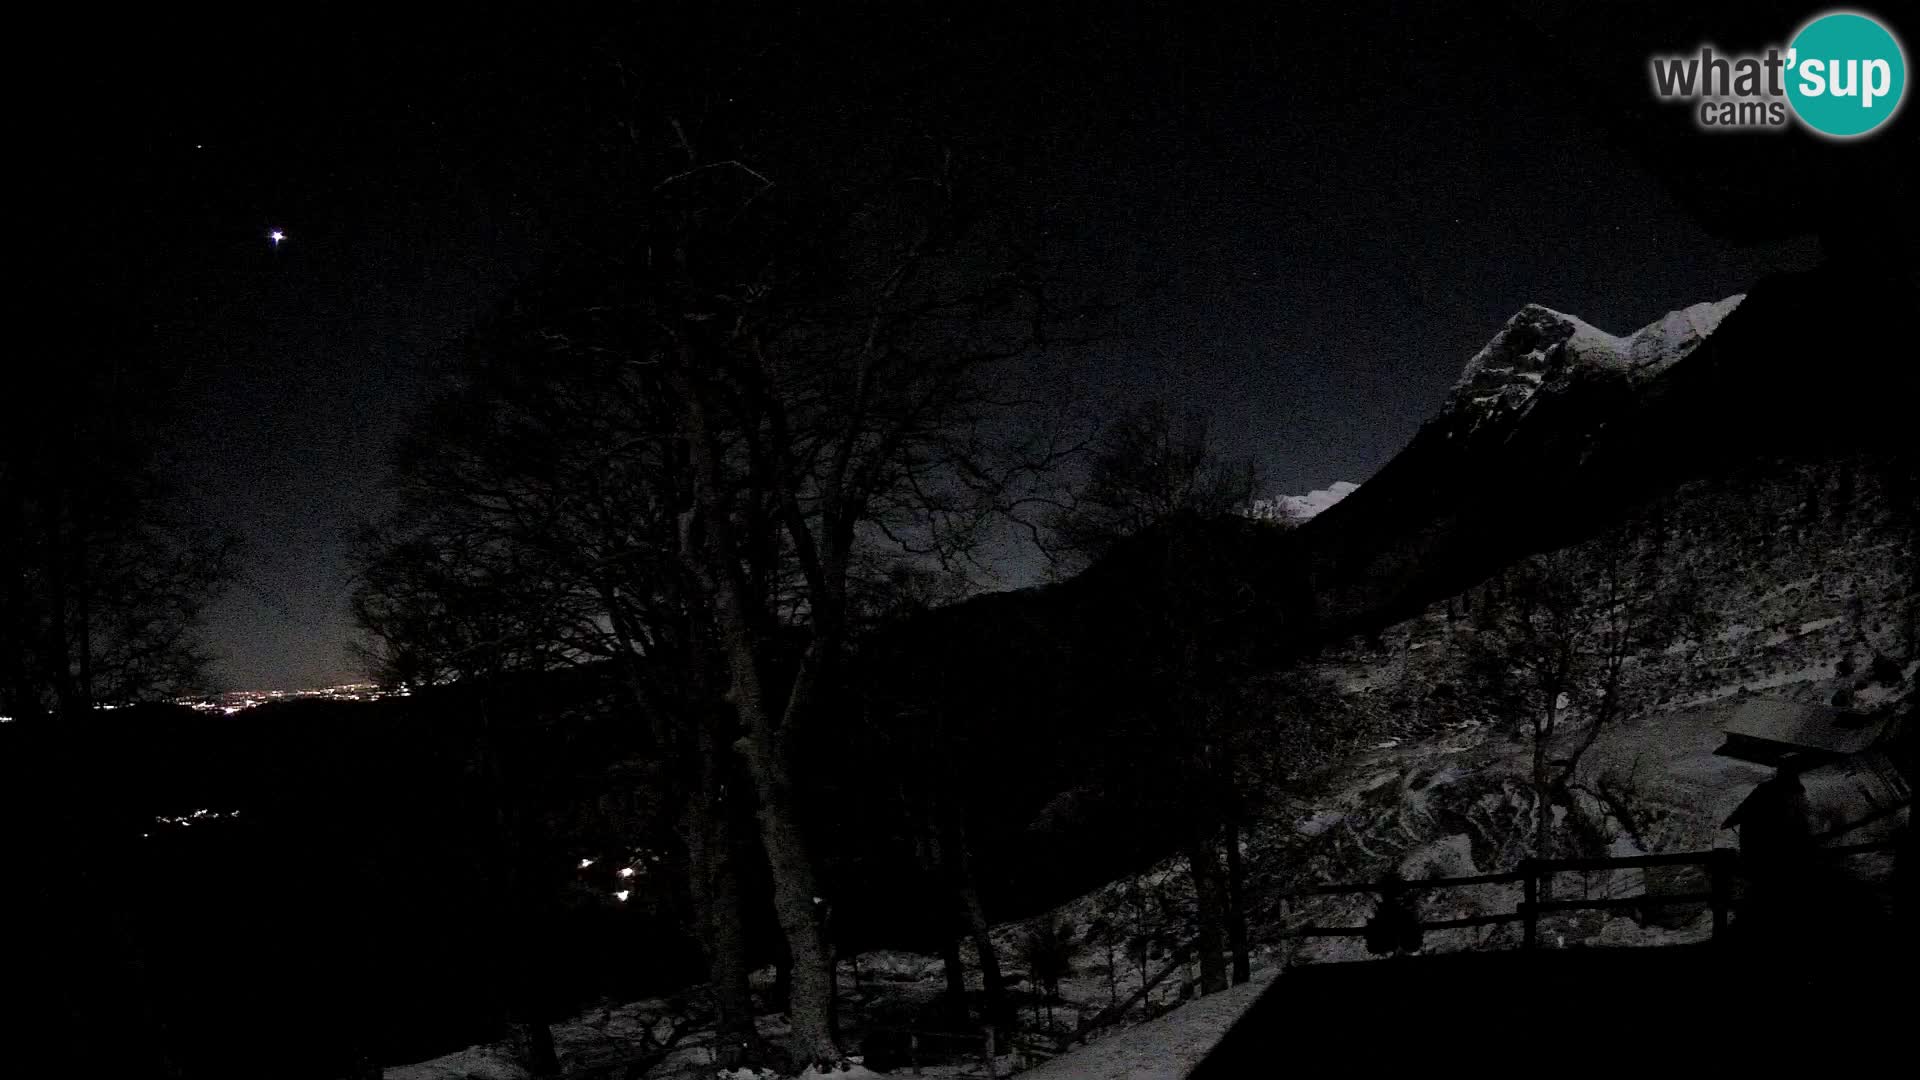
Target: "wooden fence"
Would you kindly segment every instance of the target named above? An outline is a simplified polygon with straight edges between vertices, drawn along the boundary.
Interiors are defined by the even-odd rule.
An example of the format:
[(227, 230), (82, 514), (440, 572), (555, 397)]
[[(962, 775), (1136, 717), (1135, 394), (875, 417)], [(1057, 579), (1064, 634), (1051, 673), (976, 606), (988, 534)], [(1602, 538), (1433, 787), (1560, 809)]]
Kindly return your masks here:
[[(1739, 858), (1730, 848), (1709, 851), (1616, 857), (1524, 861), (1516, 870), (1501, 873), (1414, 881), (1386, 881), (1308, 886), (1282, 894), (1262, 910), (1279, 914), (1277, 935), (1283, 938), (1366, 937), (1367, 927), (1304, 926), (1290, 929), (1285, 926), (1290, 903), (1303, 898), (1348, 894), (1422, 893), (1472, 886), (1521, 884), (1523, 898), (1512, 912), (1417, 922), (1422, 932), (1522, 923), (1522, 949), (1537, 949), (1539, 916), (1565, 911), (1623, 909), (1703, 903), (1712, 907), (1714, 938), (1721, 938), (1739, 901), (1734, 886), (1739, 876)], [(877, 1027), (906, 1036), (912, 1074), (921, 1075), (923, 1059), (942, 1045), (952, 1047), (951, 1055), (965, 1058), (977, 1056), (988, 1078), (1010, 1075), (1095, 1038), (1099, 1032), (1121, 1021), (1160, 982), (1190, 963), (1194, 941), (1175, 947), (1168, 963), (1125, 999), (1082, 1019), (1073, 1033), (1017, 1032), (1001, 1043), (990, 1025), (968, 1033), (893, 1026)], [(1685, 866), (1704, 866), (1709, 887), (1703, 891), (1562, 899), (1542, 898), (1542, 885), (1560, 874)], [(1821, 855), (1832, 858), (1895, 850), (1893, 841), (1821, 849)], [(996, 1059), (1010, 1052), (1015, 1059), (1003, 1066)]]
[[(1286, 928), (1287, 912), (1293, 901), (1308, 897), (1347, 894), (1414, 894), (1471, 886), (1521, 884), (1523, 897), (1514, 911), (1440, 920), (1417, 921), (1422, 932), (1523, 923), (1522, 949), (1537, 948), (1539, 916), (1577, 910), (1636, 909), (1659, 906), (1705, 903), (1713, 909), (1713, 937), (1720, 938), (1726, 931), (1729, 913), (1738, 903), (1733, 888), (1739, 865), (1738, 855), (1731, 849), (1637, 856), (1523, 861), (1518, 869), (1503, 873), (1412, 881), (1382, 881), (1312, 886), (1287, 892), (1280, 897), (1282, 938), (1341, 937), (1366, 937), (1368, 928), (1308, 926)], [(1709, 885), (1706, 891), (1590, 898), (1542, 899), (1542, 885), (1561, 873), (1587, 873), (1675, 866), (1700, 866), (1706, 868)], [(1821, 856), (1834, 859), (1895, 849), (1892, 841), (1820, 849)]]

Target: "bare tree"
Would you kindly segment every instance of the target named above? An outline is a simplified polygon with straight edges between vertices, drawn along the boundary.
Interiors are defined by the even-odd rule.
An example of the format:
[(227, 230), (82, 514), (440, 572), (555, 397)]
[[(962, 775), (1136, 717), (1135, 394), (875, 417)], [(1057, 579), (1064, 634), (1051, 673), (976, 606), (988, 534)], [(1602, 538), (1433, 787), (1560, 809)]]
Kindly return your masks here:
[[(757, 835), (773, 872), (774, 906), (792, 958), (793, 1051), (802, 1060), (827, 1065), (841, 1060), (833, 1019), (833, 967), (823, 915), (828, 906), (806, 825), (794, 744), (831, 698), (853, 632), (861, 579), (880, 550), (960, 573), (982, 535), (1058, 452), (1045, 443), (1021, 443), (996, 419), (1018, 404), (1001, 373), (1033, 346), (1043, 307), (1018, 245), (956, 212), (952, 157), (926, 139), (899, 152), (899, 168), (826, 186), (800, 170), (788, 175), (732, 146), (712, 160), (698, 152), (704, 127), (669, 117), (661, 125), (680, 161), (645, 189), (630, 249), (542, 296), (517, 348), (527, 361), (491, 372), (498, 390), (475, 415), (455, 418), (460, 440), (433, 433), (403, 473), (422, 495), (397, 524), (403, 542), (374, 542), (406, 567), (395, 576), (371, 558), (361, 620), (371, 629), (406, 628), (416, 643), (386, 653), (396, 667), (427, 675), (451, 663), (533, 666), (612, 660), (633, 668), (636, 697), (655, 715), (695, 715), (717, 703), (730, 719), (707, 732), (714, 748), (736, 750), (752, 784)], [(654, 686), (655, 658), (706, 656), (689, 667), (712, 685)]]
[(1655, 510), (1654, 517), (1614, 527), (1587, 543), (1524, 559), (1500, 575), (1476, 610), (1472, 662), (1497, 706), (1520, 718), (1529, 739), (1534, 803), (1531, 825), (1535, 855), (1546, 856), (1550, 847), (1550, 807), (1568, 792), (1583, 758), (1606, 730), (1638, 707), (1626, 672), (1641, 651), (1698, 636), (1703, 617), (1694, 586), (1671, 568)]
[[(945, 560), (962, 553), (997, 506), (1009, 476), (985, 465), (977, 433), (999, 400), (986, 369), (1025, 350), (1025, 340), (995, 310), (1014, 298), (989, 291), (963, 299), (937, 294), (941, 276), (927, 269), (935, 254), (935, 223), (929, 219), (898, 230), (885, 253), (866, 251), (849, 293), (823, 302), (844, 313), (824, 324), (782, 309), (771, 267), (747, 302), (717, 294), (680, 310), (652, 312), (670, 343), (647, 362), (664, 365), (681, 408), (681, 430), (690, 457), (693, 501), (682, 521), (689, 567), (711, 599), (730, 675), (729, 698), (744, 731), (737, 743), (757, 787), (762, 842), (774, 872), (775, 908), (793, 955), (795, 1050), (803, 1059), (822, 1065), (840, 1060), (832, 1022), (832, 958), (819, 912), (823, 902), (791, 772), (792, 742), (836, 677), (849, 641), (850, 590), (861, 544), (879, 543)], [(796, 630), (799, 653), (786, 680), (775, 676), (784, 637), (768, 631), (782, 626)], [(769, 588), (789, 566), (799, 571), (792, 594)]]
[(362, 529), (356, 547), (361, 572), (353, 607), (368, 638), (368, 664), (386, 678), (415, 683), (605, 663), (621, 674), (636, 721), (649, 730), (657, 764), (647, 777), (680, 805), (696, 936), (706, 950), (720, 1043), (730, 1066), (760, 1059), (747, 978), (748, 965), (738, 867), (740, 813), (730, 798), (732, 722), (719, 703), (720, 669), (710, 610), (682, 567), (671, 410), (659, 383), (615, 354), (581, 345), (595, 329), (562, 309), (529, 304), (510, 310), (477, 338), (474, 358), (460, 384), (434, 404), (404, 441), (391, 479), (399, 504), (390, 518)]

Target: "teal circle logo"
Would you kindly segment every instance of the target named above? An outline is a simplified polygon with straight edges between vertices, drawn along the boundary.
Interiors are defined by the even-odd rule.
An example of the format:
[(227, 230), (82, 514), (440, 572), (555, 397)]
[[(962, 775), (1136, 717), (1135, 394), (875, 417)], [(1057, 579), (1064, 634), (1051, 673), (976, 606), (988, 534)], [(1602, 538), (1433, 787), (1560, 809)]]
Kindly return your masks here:
[(1896, 112), (1902, 100), (1905, 82), (1905, 56), (1893, 34), (1872, 17), (1850, 12), (1836, 12), (1817, 17), (1802, 28), (1790, 44), (1787, 96), (1794, 111), (1804, 123), (1820, 134), (1843, 138), (1864, 135), (1883, 124)]

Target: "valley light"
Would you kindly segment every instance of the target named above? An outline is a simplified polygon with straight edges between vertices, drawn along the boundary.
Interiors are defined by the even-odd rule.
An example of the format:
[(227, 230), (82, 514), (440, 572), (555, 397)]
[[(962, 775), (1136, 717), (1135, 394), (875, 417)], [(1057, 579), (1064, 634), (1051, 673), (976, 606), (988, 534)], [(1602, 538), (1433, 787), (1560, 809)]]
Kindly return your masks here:
[(594, 864), (595, 860), (591, 858), (582, 858), (578, 864), (578, 869), (583, 870), (589, 868)]
[(634, 868), (630, 867), (624, 867), (617, 871), (617, 875), (622, 878), (630, 878), (634, 876), (635, 872)]
[(630, 895), (630, 890), (619, 890), (613, 894), (617, 900), (623, 902), (627, 901)]

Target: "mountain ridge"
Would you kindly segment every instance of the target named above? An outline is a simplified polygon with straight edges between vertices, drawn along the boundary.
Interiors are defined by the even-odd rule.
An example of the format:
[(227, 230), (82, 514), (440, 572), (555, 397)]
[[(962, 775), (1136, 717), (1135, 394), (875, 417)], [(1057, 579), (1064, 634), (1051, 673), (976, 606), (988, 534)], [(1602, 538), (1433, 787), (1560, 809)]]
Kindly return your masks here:
[[(1683, 308), (1622, 340), (1535, 304), (1515, 316), (1529, 331), (1497, 337), (1462, 371), (1467, 394), (1457, 393), (1372, 480), (1297, 530), (1297, 555), (1308, 564), (1323, 633), (1339, 634), (1386, 621), (1456, 590), (1517, 557), (1578, 541), (1644, 501), (1694, 478), (1771, 454), (1900, 446), (1900, 403), (1920, 397), (1913, 370), (1891, 364), (1908, 333), (1884, 313), (1913, 310), (1916, 289), (1905, 277), (1863, 273), (1832, 265), (1761, 280), (1742, 297)], [(1521, 360), (1539, 351), (1541, 388), (1494, 412), (1474, 407), (1473, 397), (1521, 398), (1521, 390), (1488, 392), (1493, 368), (1511, 367), (1519, 383), (1532, 383)], [(1607, 343), (1627, 341), (1626, 364), (1568, 364), (1564, 345), (1578, 334), (1583, 346), (1620, 351)], [(1698, 334), (1699, 323), (1718, 310), (1711, 333)], [(1860, 394), (1864, 386), (1890, 382), (1887, 393)], [(1550, 380), (1544, 366), (1552, 360), (1560, 378)]]

